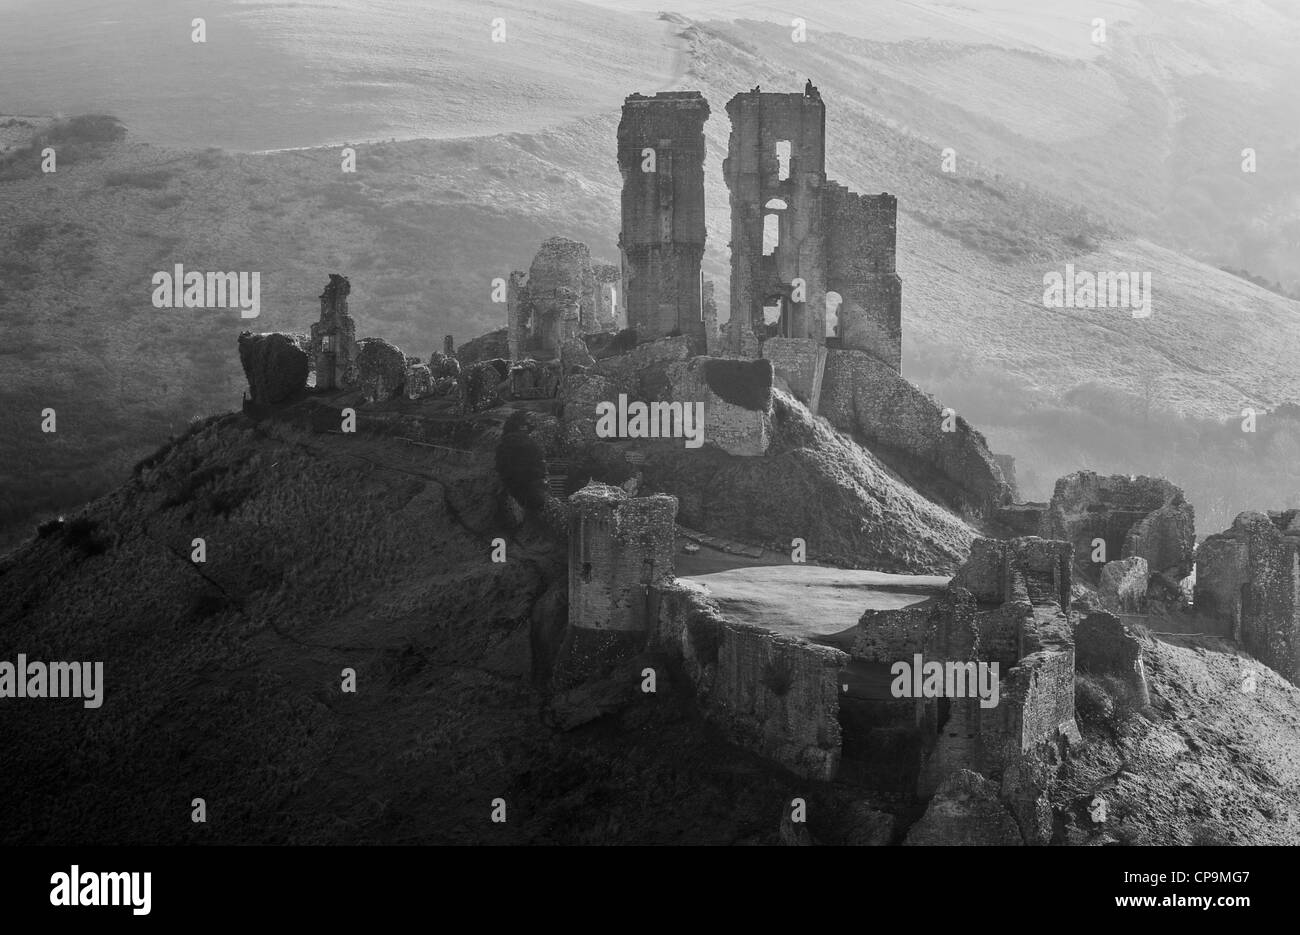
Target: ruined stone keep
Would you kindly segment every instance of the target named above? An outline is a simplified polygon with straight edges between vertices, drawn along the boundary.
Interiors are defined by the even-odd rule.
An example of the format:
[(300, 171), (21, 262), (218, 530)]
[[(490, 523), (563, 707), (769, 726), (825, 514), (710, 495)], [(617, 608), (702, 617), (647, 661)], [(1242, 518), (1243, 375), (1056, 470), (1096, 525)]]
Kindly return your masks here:
[[(617, 134), (619, 167), (623, 178), (620, 245), (628, 327), (636, 329), (637, 341), (649, 341), (675, 333), (687, 336), (695, 354), (705, 353), (706, 345), (702, 308), (701, 263), (706, 237), (703, 163), (705, 152), (703, 125), (710, 113), (708, 102), (698, 91), (661, 92), (652, 97), (634, 94), (626, 98)], [(648, 171), (647, 150), (652, 151), (653, 171)]]
[[(760, 342), (770, 337), (805, 339), (832, 346), (868, 352), (898, 371), (901, 359), (901, 282), (895, 271), (896, 199), (891, 194), (859, 195), (825, 177), (825, 106), (816, 88), (809, 84), (803, 93), (742, 92), (731, 99), (726, 108), (733, 125), (723, 171), (730, 192), (732, 225), (731, 318), (734, 330), (748, 323)], [(795, 279), (803, 280), (802, 294), (794, 286)]]

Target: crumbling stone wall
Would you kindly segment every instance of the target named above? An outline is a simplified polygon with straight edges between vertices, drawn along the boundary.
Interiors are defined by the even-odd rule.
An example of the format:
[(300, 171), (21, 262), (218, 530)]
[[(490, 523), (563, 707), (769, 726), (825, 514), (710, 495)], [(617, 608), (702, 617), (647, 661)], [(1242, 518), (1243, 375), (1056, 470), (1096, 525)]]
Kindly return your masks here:
[(1118, 678), (1129, 687), (1137, 704), (1145, 706), (1151, 703), (1143, 656), (1142, 643), (1118, 617), (1109, 612), (1092, 612), (1078, 623), (1074, 631), (1075, 647), (1075, 664), (1079, 670)]
[(848, 663), (848, 654), (726, 619), (700, 586), (679, 580), (659, 587), (658, 619), (648, 646), (678, 659), (700, 698), (706, 717), (720, 726), (731, 741), (767, 757), (804, 776), (824, 780), (834, 779), (842, 753), (839, 717), (840, 670)]
[[(825, 171), (825, 107), (818, 90), (809, 83), (802, 93), (767, 93), (757, 89), (737, 95), (726, 105), (732, 128), (723, 169), (731, 200), (732, 240), (731, 321), (746, 323), (761, 342), (774, 337), (805, 339), (866, 352), (897, 372), (901, 359), (901, 282), (895, 272), (896, 232), (896, 200), (891, 194), (859, 195), (827, 179)], [(838, 327), (833, 335), (828, 332), (826, 302), (828, 292), (839, 292)], [(781, 309), (778, 322), (765, 321), (765, 306)], [(773, 249), (769, 236), (774, 230), (777, 239)]]
[(654, 619), (650, 588), (672, 581), (674, 572), (676, 497), (661, 494), (643, 498), (631, 498), (620, 488), (593, 483), (570, 496), (571, 522), (569, 565), (569, 621), (571, 627), (600, 630), (648, 631)]
[(1076, 569), (1084, 579), (1095, 586), (1100, 579), (1101, 563), (1091, 561), (1094, 539), (1104, 539), (1106, 561), (1138, 555), (1147, 560), (1151, 574), (1163, 574), (1175, 583), (1190, 574), (1194, 549), (1194, 512), (1177, 486), (1162, 478), (1122, 475), (1103, 476), (1090, 471), (1080, 471), (1059, 479), (1043, 520), (1042, 535), (1074, 543)]
[(355, 322), (348, 313), (349, 279), (338, 274), (330, 274), (328, 282), (320, 298), (321, 308), (319, 320), (310, 327), (310, 368), (316, 373), (315, 388), (319, 390), (345, 389), (355, 386), (357, 381), (356, 358), (358, 352)]
[(775, 374), (785, 381), (791, 392), (814, 413), (818, 413), (827, 354), (825, 345), (811, 338), (770, 338), (762, 345), (762, 355), (771, 361)]
[(517, 271), (512, 273), (507, 284), (507, 307), (509, 351), (511, 359), (530, 357), (545, 359), (557, 357), (565, 341), (599, 330), (596, 282), (588, 249), (585, 244), (562, 237), (551, 237), (542, 243), (526, 274)]
[(732, 363), (715, 358), (697, 357), (670, 364), (668, 370), (671, 399), (685, 404), (704, 402), (704, 443), (714, 445), (733, 455), (752, 456), (764, 454), (770, 442), (771, 430), (771, 369), (765, 360), (761, 362), (765, 367), (767, 407), (753, 408), (727, 401), (710, 386), (706, 371), (711, 362)]
[(463, 344), (455, 352), (455, 358), (463, 369), (467, 369), (472, 364), (487, 360), (498, 359), (514, 359), (509, 352), (508, 328), (502, 328), (486, 333)]
[(275, 404), (287, 400), (305, 388), (309, 370), (309, 357), (300, 347), (300, 336), (278, 333), (255, 334), (244, 330), (238, 338), (239, 357), (249, 384), (251, 401), (256, 404)]
[(1010, 491), (983, 436), (958, 415), (954, 417), (955, 431), (944, 431), (945, 418), (942, 408), (885, 362), (863, 351), (830, 349), (827, 356), (819, 411), (836, 427), (853, 434), (908, 482), (965, 516), (986, 516), (1009, 499)]
[(848, 663), (847, 654), (832, 648), (809, 643), (749, 625), (728, 622), (722, 629), (709, 704), (713, 719), (720, 722), (732, 740), (784, 764), (805, 777), (832, 780), (838, 768), (842, 746), (839, 719), (840, 670)]
[(1246, 512), (1239, 515), (1229, 530), (1206, 538), (1197, 554), (1194, 602), (1198, 614), (1219, 621), (1253, 656), (1296, 685), (1300, 683), (1300, 509), (1281, 512)]
[(1070, 606), (1072, 582), (1072, 546), (1067, 542), (1030, 536), (1007, 540), (979, 538), (973, 541), (969, 560), (954, 576), (952, 584), (969, 590), (977, 600), (995, 603), (1007, 601), (1025, 601), (1033, 605), (1051, 602), (1064, 609)]
[(841, 348), (867, 352), (895, 371), (900, 371), (902, 346), (901, 281), (895, 272), (897, 199), (891, 194), (859, 195), (840, 185), (829, 183), (821, 194), (826, 203), (824, 211), (828, 228), (827, 288), (843, 296), (838, 311)]
[[(687, 336), (693, 353), (702, 354), (707, 349), (701, 303), (701, 263), (706, 237), (704, 187), (705, 138), (702, 128), (710, 113), (708, 103), (698, 91), (660, 92), (652, 97), (636, 94), (626, 97), (618, 130), (618, 162), (622, 177), (620, 246), (627, 322), (642, 342), (673, 334)], [(644, 171), (647, 148), (654, 152), (654, 172)]]
[[(1069, 643), (1068, 601), (1070, 590), (1070, 544), (1027, 537), (1009, 541), (976, 539), (969, 559), (953, 578), (945, 595), (924, 605), (888, 611), (867, 611), (859, 622), (852, 649), (852, 658), (878, 663), (911, 662), (918, 653), (924, 662), (996, 662), (999, 666), (998, 704), (986, 710), (975, 697), (945, 699), (940, 710), (934, 698), (917, 701), (924, 713), (917, 723), (933, 726), (917, 779), (917, 792), (928, 796), (956, 769), (980, 770), (991, 776), (1033, 776), (1040, 749), (1055, 749), (1079, 739), (1073, 711), (1073, 649)], [(1013, 805), (1031, 817), (1037, 812), (1041, 789), (1032, 782), (1011, 782)]]

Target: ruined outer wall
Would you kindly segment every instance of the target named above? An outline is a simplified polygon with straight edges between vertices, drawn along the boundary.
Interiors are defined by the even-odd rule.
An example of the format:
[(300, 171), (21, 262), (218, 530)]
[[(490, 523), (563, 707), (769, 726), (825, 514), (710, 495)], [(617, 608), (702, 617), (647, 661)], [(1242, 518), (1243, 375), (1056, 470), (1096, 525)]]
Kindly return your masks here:
[(707, 718), (720, 726), (731, 741), (775, 761), (801, 775), (824, 780), (833, 779), (840, 760), (839, 673), (849, 660), (845, 653), (725, 619), (700, 586), (678, 580), (658, 587), (658, 617), (651, 635), (650, 648), (677, 657), (698, 692)]
[[(705, 153), (703, 126), (709, 115), (709, 104), (697, 91), (661, 92), (652, 98), (637, 94), (627, 97), (618, 130), (618, 160), (623, 179), (621, 203), (622, 225), (619, 242), (622, 253), (625, 303), (629, 327), (635, 328), (639, 341), (651, 340), (676, 332), (688, 336), (697, 354), (706, 351), (700, 292), (700, 266), (706, 238), (703, 165)], [(655, 172), (643, 172), (643, 149), (655, 150)]]
[(985, 516), (1008, 498), (1009, 490), (983, 436), (957, 416), (955, 432), (942, 432), (943, 416), (941, 408), (887, 363), (864, 351), (829, 349), (819, 411), (836, 427), (856, 435), (877, 455), (911, 482), (966, 516)]
[(1116, 615), (1106, 612), (1093, 612), (1078, 623), (1075, 629), (1075, 663), (1079, 670), (1101, 675), (1111, 675), (1120, 679), (1132, 690), (1135, 702), (1143, 706), (1150, 704), (1149, 688), (1146, 675), (1141, 642)]
[(571, 517), (569, 568), (569, 624), (575, 628), (603, 630), (640, 631), (649, 629), (652, 623), (650, 587), (672, 580), (675, 536), (676, 497), (664, 495), (630, 499), (622, 489), (601, 484), (590, 484), (570, 497)]
[(839, 308), (841, 347), (869, 353), (897, 372), (901, 370), (902, 343), (901, 282), (895, 270), (897, 199), (891, 194), (860, 195), (832, 182), (824, 189), (827, 248), (825, 291), (837, 291), (843, 300)]
[(722, 628), (716, 671), (709, 699), (711, 716), (722, 724), (732, 740), (784, 764), (802, 775), (827, 780), (834, 777), (839, 761), (841, 740), (839, 720), (839, 672), (847, 663), (848, 655), (837, 650), (804, 642), (750, 625), (729, 623)]

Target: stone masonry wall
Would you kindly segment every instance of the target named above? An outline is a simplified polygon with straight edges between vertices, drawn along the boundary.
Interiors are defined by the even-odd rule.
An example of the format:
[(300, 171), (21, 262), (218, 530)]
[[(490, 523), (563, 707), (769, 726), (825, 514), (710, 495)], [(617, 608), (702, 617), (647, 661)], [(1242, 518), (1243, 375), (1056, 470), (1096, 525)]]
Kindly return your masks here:
[(767, 757), (804, 776), (824, 780), (833, 779), (839, 763), (841, 748), (839, 713), (840, 671), (850, 658), (845, 653), (726, 619), (699, 586), (678, 580), (658, 587), (658, 616), (648, 647), (677, 657), (696, 690), (707, 718), (720, 726), (730, 741)]
[(1176, 581), (1190, 575), (1194, 545), (1194, 519), (1191, 505), (1185, 502), (1181, 489), (1161, 477), (1119, 475), (1104, 476), (1084, 470), (1060, 478), (1042, 522), (1042, 536), (1073, 542), (1076, 569), (1085, 581), (1097, 585), (1102, 563), (1092, 561), (1094, 539), (1104, 540), (1106, 561), (1138, 555), (1147, 560), (1151, 574), (1163, 573)]
[[(710, 112), (708, 103), (698, 91), (670, 91), (648, 97), (637, 93), (626, 97), (618, 130), (618, 161), (622, 179), (620, 243), (627, 325), (635, 329), (638, 341), (648, 341), (676, 333), (687, 337), (694, 353), (705, 353), (706, 343), (702, 318), (700, 270), (706, 236), (704, 186), (705, 144), (703, 126)], [(654, 151), (654, 171), (645, 171), (645, 149)]]
[(643, 498), (631, 498), (620, 488), (593, 483), (570, 496), (571, 522), (569, 566), (569, 623), (572, 628), (603, 630), (646, 631), (653, 625), (649, 588), (672, 580), (677, 499), (664, 494)]
[(785, 380), (792, 393), (806, 405), (812, 413), (818, 414), (827, 354), (825, 346), (814, 339), (782, 338), (770, 338), (762, 344), (762, 355), (771, 361), (775, 374)]
[(1244, 512), (1237, 517), (1229, 531), (1206, 538), (1198, 555), (1194, 602), (1198, 612), (1224, 620), (1236, 619), (1235, 634), (1247, 651), (1294, 684), (1300, 684), (1300, 509), (1277, 513)]
[(954, 432), (943, 432), (944, 416), (941, 407), (900, 375), (895, 368), (864, 351), (830, 349), (828, 353), (819, 411), (836, 427), (853, 434), (908, 481), (965, 516), (985, 516), (1008, 499), (1010, 491), (983, 436), (957, 415)]
[(696, 357), (687, 361), (670, 364), (668, 370), (672, 399), (686, 404), (703, 401), (705, 414), (704, 443), (713, 445), (733, 455), (755, 456), (764, 454), (770, 442), (771, 426), (771, 411), (750, 409), (727, 402), (711, 390), (704, 376), (703, 369), (712, 358)]

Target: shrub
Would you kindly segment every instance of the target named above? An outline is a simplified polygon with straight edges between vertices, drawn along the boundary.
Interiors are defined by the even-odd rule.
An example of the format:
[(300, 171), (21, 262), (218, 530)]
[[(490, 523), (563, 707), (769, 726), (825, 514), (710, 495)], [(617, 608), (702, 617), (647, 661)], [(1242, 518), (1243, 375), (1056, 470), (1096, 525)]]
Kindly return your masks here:
[(109, 549), (111, 542), (109, 538), (97, 532), (100, 525), (99, 521), (86, 517), (79, 517), (64, 526), (64, 541), (66, 545), (77, 549), (86, 557), (105, 553)]
[[(525, 430), (514, 430), (503, 434), (495, 452), (495, 468), (507, 491), (526, 509), (539, 509), (544, 506), (547, 496), (545, 457), (543, 447)], [(511, 424), (521, 413), (515, 413), (507, 425)], [(518, 429), (520, 422), (513, 426)]]

